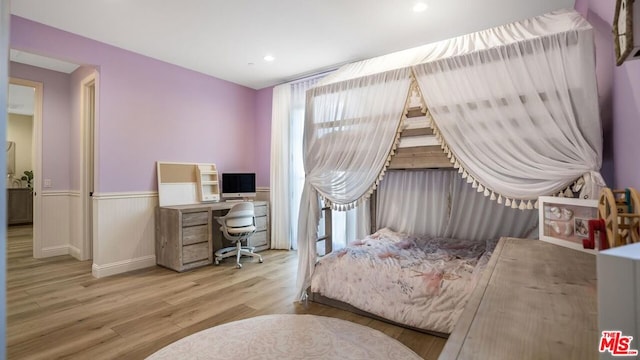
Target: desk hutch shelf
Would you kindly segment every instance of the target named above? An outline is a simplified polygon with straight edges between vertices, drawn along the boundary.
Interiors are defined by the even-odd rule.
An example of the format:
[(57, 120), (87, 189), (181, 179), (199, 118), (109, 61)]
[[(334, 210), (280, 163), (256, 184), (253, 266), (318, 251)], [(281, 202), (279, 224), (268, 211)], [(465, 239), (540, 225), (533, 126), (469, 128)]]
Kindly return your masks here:
[(204, 202), (213, 201), (219, 201), (220, 197), (219, 180), (218, 173), (214, 164), (206, 164), (204, 165), (198, 165), (196, 169), (197, 169), (197, 187), (200, 201)]

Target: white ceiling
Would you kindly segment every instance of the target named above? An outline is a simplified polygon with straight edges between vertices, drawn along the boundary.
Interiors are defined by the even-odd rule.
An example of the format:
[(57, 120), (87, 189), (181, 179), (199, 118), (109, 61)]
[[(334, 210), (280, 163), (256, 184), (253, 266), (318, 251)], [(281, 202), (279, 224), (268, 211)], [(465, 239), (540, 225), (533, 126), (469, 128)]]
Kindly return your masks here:
[[(420, 13), (411, 12), (416, 0), (131, 0), (12, 0), (11, 10), (13, 14), (109, 44), (255, 89), (259, 89), (356, 61), (429, 43), (531, 17), (562, 8), (573, 8), (575, 0), (425, 0), (429, 9)], [(274, 56), (275, 61), (267, 62), (262, 59), (267, 54)]]

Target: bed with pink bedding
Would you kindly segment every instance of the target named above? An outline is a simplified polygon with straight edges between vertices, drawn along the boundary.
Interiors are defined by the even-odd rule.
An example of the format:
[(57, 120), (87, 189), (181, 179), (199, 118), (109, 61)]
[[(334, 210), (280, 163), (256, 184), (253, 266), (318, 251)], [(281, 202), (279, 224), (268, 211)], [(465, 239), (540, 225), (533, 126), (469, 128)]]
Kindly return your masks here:
[(412, 328), (442, 335), (450, 334), (491, 255), (497, 240), (481, 241), (417, 236), (394, 232), (386, 228), (353, 243), (347, 247), (324, 256), (316, 264), (310, 287), (312, 301), (317, 301), (318, 297), (342, 303), (375, 317)]

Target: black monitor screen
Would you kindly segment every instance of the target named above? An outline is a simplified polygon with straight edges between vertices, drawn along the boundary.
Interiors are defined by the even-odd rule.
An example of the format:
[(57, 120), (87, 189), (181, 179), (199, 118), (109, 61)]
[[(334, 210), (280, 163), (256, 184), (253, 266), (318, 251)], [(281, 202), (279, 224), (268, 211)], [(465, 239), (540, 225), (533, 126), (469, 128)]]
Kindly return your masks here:
[(255, 173), (222, 173), (222, 193), (252, 193), (256, 192)]

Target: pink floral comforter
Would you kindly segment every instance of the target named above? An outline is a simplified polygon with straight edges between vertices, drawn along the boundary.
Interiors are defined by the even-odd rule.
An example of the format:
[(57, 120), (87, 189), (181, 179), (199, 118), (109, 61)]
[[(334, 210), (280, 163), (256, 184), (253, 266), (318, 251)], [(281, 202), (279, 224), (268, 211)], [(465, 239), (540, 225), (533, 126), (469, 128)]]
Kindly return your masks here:
[(388, 229), (383, 229), (342, 249), (325, 256), (317, 262), (311, 283), (311, 291), (352, 305), (362, 310), (402, 324), (422, 329), (444, 333), (451, 333), (496, 244), (496, 240), (484, 241), (420, 237), (394, 232)]

